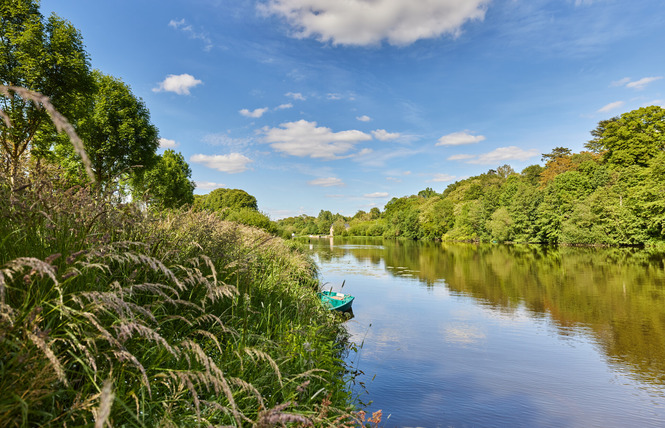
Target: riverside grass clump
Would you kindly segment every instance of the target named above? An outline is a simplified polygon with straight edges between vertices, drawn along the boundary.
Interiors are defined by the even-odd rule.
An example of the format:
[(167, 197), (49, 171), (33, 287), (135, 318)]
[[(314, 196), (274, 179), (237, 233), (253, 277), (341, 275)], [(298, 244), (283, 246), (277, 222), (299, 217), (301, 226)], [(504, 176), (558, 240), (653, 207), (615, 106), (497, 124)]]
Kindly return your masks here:
[(317, 286), (315, 265), (297, 247), (261, 231), (221, 220), (213, 213), (186, 211), (146, 213), (132, 204), (113, 203), (87, 187), (70, 187), (56, 168), (40, 168), (20, 178), (0, 176), (0, 304), (0, 426), (356, 426), (365, 422), (364, 412), (354, 412), (353, 401), (346, 383), (352, 377), (344, 362), (346, 333), (338, 318), (321, 307), (315, 293)]

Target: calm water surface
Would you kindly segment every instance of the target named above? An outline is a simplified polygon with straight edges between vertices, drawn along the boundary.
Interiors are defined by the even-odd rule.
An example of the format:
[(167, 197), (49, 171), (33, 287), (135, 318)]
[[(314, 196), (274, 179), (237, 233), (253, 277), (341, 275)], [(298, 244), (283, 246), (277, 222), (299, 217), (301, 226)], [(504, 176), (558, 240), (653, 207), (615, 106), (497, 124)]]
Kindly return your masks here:
[(310, 248), (320, 268), (322, 281), (335, 291), (346, 281), (343, 291), (355, 295), (354, 318), (346, 323), (359, 352), (348, 355), (353, 367), (365, 373), (357, 379), (366, 385), (355, 390), (362, 402), (371, 402), (368, 411), (383, 410), (383, 426), (467, 427), (665, 427), (665, 256), (632, 249), (595, 249), (459, 244), (430, 244), (361, 239), (310, 239)]

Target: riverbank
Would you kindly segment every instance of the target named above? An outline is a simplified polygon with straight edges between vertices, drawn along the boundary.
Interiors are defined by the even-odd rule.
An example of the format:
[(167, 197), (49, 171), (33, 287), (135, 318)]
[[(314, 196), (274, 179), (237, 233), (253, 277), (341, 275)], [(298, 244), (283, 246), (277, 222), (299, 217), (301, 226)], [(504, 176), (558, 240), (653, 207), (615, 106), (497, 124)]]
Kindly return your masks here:
[(334, 426), (355, 421), (353, 399), (345, 384), (351, 377), (344, 362), (346, 333), (335, 316), (322, 308), (315, 293), (318, 287), (316, 265), (295, 245), (256, 229), (221, 220), (214, 213), (181, 211), (147, 213), (130, 204), (111, 203), (82, 187), (70, 188), (56, 174), (33, 179), (11, 190), (7, 182), (0, 183), (0, 198), (8, 202), (0, 207), (0, 358), (0, 425), (117, 425), (130, 426), (247, 425), (271, 426), (283, 422), (298, 422), (303, 425)]

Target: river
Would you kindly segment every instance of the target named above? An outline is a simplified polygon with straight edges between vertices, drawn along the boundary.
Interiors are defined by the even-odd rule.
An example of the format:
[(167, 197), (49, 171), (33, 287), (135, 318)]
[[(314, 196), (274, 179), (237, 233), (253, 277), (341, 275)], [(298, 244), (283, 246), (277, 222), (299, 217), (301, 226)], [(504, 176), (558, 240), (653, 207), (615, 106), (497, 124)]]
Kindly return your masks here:
[(370, 412), (382, 409), (384, 427), (665, 427), (665, 255), (636, 249), (572, 248), (408, 242), (359, 238), (310, 239), (309, 248), (318, 265), (324, 288), (354, 294), (353, 318), (345, 323), (358, 350), (349, 353), (348, 364), (360, 373), (353, 391)]

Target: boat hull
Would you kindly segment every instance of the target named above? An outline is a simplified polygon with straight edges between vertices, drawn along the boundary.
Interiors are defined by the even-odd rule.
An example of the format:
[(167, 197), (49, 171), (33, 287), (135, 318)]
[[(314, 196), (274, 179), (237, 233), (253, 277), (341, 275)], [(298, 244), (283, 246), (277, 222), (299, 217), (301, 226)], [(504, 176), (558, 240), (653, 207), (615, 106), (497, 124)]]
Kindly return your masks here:
[(334, 310), (342, 312), (346, 312), (351, 310), (352, 304), (355, 297), (347, 294), (330, 291), (323, 291), (318, 294), (322, 302), (326, 308), (330, 310)]

